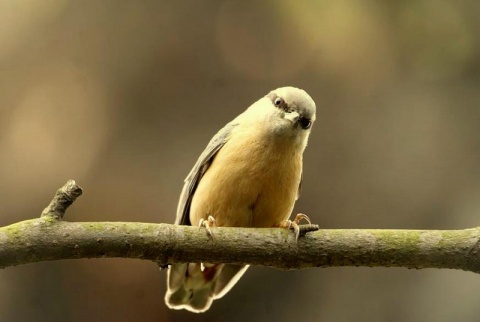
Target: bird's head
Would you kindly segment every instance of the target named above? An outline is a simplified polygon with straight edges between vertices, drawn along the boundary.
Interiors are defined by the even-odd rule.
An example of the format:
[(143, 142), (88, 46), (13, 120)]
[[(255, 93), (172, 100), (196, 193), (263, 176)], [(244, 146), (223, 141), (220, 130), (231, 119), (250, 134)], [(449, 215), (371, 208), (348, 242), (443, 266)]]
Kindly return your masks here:
[(315, 120), (316, 108), (315, 102), (304, 90), (293, 87), (284, 87), (274, 90), (251, 106), (247, 111), (248, 116), (256, 118), (256, 127), (266, 134), (275, 138), (281, 140), (282, 138), (305, 147), (307, 142), (310, 131)]

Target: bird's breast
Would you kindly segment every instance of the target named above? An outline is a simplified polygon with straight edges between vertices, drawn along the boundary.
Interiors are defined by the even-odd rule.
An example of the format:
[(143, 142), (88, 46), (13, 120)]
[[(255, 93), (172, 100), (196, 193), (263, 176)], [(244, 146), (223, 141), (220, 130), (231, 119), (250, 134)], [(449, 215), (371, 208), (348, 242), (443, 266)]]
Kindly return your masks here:
[(206, 219), (210, 214), (214, 217), (218, 226), (261, 227), (275, 227), (290, 216), (296, 197), (302, 170), (302, 151), (293, 144), (292, 140), (284, 139), (275, 140), (267, 136), (249, 134), (239, 131), (228, 141), (216, 155), (207, 171), (201, 179), (193, 196), (190, 212), (190, 217), (192, 224), (196, 224), (202, 218)]

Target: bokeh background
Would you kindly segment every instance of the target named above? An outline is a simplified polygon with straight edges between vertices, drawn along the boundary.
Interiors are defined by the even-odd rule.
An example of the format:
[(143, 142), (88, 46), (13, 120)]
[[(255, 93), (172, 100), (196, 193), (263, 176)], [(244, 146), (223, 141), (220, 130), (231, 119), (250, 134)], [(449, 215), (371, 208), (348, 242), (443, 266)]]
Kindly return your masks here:
[[(86, 191), (67, 213), (66, 221), (116, 221), (173, 222), (182, 181), (213, 134), (257, 99), (279, 86), (293, 85), (307, 90), (317, 103), (317, 118), (305, 156), (303, 193), (294, 210), (304, 212), (324, 228), (459, 229), (480, 226), (480, 1), (345, 1), (145, 1), (1, 0), (0, 11), (0, 226), (38, 216), (56, 190), (69, 179), (75, 179)], [(314, 269), (286, 272), (254, 266), (226, 297), (214, 303), (210, 311), (201, 315), (168, 310), (164, 304), (165, 274), (148, 261), (101, 259), (42, 263), (5, 269), (0, 272), (0, 321), (459, 321), (479, 321), (480, 277), (462, 271), (353, 268)]]

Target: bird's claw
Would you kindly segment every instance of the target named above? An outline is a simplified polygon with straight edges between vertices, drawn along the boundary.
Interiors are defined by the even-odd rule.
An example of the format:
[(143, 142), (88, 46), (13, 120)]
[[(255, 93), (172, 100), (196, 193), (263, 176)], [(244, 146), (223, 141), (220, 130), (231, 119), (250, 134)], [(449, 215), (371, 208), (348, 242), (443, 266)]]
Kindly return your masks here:
[(199, 229), (203, 228), (201, 227), (205, 228), (206, 231), (208, 236), (213, 240), (214, 239), (214, 235), (212, 230), (211, 229), (211, 228), (216, 227), (216, 222), (214, 217), (210, 215), (209, 215), (206, 220), (202, 218), (199, 221)]
[(300, 233), (300, 229), (299, 225), (300, 221), (305, 220), (310, 224), (311, 224), (311, 220), (310, 219), (307, 215), (300, 213), (295, 216), (295, 217), (293, 221), (289, 219), (285, 220), (280, 227), (284, 227), (289, 229), (293, 229), (295, 234), (295, 239), (298, 240)]

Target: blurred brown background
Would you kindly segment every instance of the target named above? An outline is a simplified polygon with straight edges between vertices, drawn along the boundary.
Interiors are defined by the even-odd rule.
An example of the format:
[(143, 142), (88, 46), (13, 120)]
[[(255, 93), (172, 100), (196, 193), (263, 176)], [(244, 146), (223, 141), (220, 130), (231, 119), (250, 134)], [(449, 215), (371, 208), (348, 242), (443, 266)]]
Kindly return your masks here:
[[(317, 118), (305, 156), (303, 194), (295, 207), (325, 228), (376, 228), (455, 229), (480, 226), (480, 2), (474, 1), (138, 1), (0, 0), (0, 226), (38, 216), (56, 191), (69, 178), (75, 179), (86, 191), (67, 213), (66, 221), (116, 221), (173, 222), (182, 181), (213, 134), (252, 103), (276, 87), (293, 85), (307, 90), (317, 103)], [(315, 269), (287, 272), (253, 267), (225, 298), (215, 302), (210, 311), (202, 315), (168, 310), (164, 304), (165, 274), (150, 262), (106, 259), (43, 263), (5, 269), (0, 275), (0, 321), (463, 321), (479, 321), (480, 277), (461, 271), (352, 268)]]

